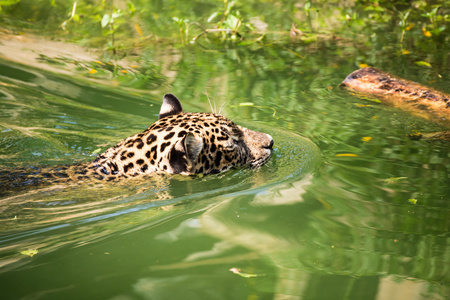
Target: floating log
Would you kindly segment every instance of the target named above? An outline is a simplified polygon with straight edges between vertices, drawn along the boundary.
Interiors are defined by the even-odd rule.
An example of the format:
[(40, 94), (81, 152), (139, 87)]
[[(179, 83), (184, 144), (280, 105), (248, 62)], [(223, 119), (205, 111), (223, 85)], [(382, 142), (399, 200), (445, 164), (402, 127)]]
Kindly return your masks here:
[(383, 103), (391, 105), (432, 121), (433, 121), (450, 128), (450, 96), (444, 93), (418, 83), (395, 76), (381, 70), (371, 67), (366, 67), (355, 71), (346, 77), (340, 86), (359, 95), (379, 99)]

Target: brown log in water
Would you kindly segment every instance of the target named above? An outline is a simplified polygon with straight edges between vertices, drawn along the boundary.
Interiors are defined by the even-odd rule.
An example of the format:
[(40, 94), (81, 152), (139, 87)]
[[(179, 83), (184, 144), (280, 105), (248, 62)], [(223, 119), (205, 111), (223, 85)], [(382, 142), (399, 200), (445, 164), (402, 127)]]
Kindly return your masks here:
[(370, 67), (366, 67), (353, 72), (341, 83), (341, 87), (365, 96), (378, 98), (384, 103), (386, 103), (443, 125), (450, 127), (450, 96), (444, 93), (414, 82), (397, 77), (378, 69)]

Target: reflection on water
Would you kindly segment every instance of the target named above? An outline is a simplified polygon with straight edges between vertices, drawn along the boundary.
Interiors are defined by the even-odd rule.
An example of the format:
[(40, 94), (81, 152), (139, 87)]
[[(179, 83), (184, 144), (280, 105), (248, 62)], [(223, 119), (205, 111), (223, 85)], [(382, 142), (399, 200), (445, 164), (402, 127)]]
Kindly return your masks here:
[[(264, 53), (259, 49), (245, 51), (236, 49), (239, 60), (227, 58), (220, 53), (181, 52), (173, 67), (173, 86), (161, 88), (160, 95), (170, 91), (181, 96), (188, 111), (208, 111), (208, 99), (202, 94), (206, 89), (218, 107), (227, 100), (224, 113), (238, 124), (271, 134), (275, 141), (273, 158), (259, 170), (238, 170), (205, 177), (156, 176), (137, 181), (113, 184), (95, 183), (50, 186), (12, 192), (0, 199), (0, 286), (7, 299), (25, 298), (70, 299), (82, 294), (87, 298), (108, 299), (337, 299), (443, 299), (450, 297), (449, 188), (450, 158), (446, 144), (407, 140), (405, 136), (412, 128), (431, 131), (437, 127), (398, 111), (376, 105), (364, 106), (360, 100), (334, 89), (349, 70), (303, 69), (294, 60), (292, 69), (275, 64), (271, 73), (264, 69), (268, 63), (257, 60), (289, 59), (289, 53)], [(147, 128), (158, 116), (159, 100), (136, 94), (132, 96), (70, 81), (37, 71), (2, 63), (0, 70), (0, 172), (22, 167), (65, 164), (92, 159), (94, 154), (123, 138)], [(211, 61), (217, 62), (207, 73), (203, 68)], [(296, 134), (308, 136), (313, 142)]]

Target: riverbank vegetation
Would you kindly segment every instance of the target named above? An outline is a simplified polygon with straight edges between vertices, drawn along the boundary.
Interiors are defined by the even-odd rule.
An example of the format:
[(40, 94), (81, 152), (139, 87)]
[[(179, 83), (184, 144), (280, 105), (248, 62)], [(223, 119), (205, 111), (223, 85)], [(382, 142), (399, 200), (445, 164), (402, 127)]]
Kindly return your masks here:
[[(121, 77), (123, 82), (132, 82), (137, 87), (146, 87), (150, 81), (161, 83), (163, 64), (155, 61), (156, 53), (166, 52), (198, 46), (205, 51), (226, 51), (227, 55), (239, 60), (239, 51), (255, 51), (262, 49), (270, 56), (276, 56), (282, 59), (283, 55), (294, 56), (305, 62), (309, 52), (333, 48), (336, 56), (348, 56), (339, 45), (353, 46), (354, 66), (363, 66), (375, 61), (374, 55), (393, 55), (399, 60), (408, 60), (420, 67), (436, 67), (438, 72), (450, 64), (449, 54), (450, 34), (450, 0), (416, 1), (397, 0), (303, 1), (282, 0), (264, 1), (233, 1), (225, 0), (207, 1), (203, 0), (185, 1), (174, 0), (160, 1), (135, 0), (131, 1), (95, 0), (66, 1), (50, 0), (0, 0), (0, 23), (4, 31), (16, 34), (33, 33), (55, 39), (67, 40), (85, 46), (101, 50), (99, 62), (81, 63), (81, 67), (88, 75)], [(124, 58), (136, 62), (124, 66), (116, 62)]]
[(292, 40), (312, 41), (328, 34), (353, 38), (357, 32), (367, 37), (367, 31), (373, 32), (385, 26), (393, 27), (398, 33), (399, 43), (406, 42), (412, 38), (442, 42), (448, 39), (450, 16), (450, 3), (446, 0), (422, 1), (407, 1), (403, 0), (389, 1), (360, 0), (350, 1), (294, 1), (290, 0), (278, 1), (233, 1), (225, 0), (209, 1), (199, 0), (186, 2), (177, 0), (159, 1), (151, 1), (135, 0), (131, 1), (95, 0), (68, 1), (48, 0), (7, 0), (0, 2), (3, 26), (18, 29), (31, 29), (57, 36), (67, 34), (77, 41), (95, 45), (98, 40), (106, 41), (110, 50), (114, 52), (112, 45), (107, 42), (114, 42), (114, 36), (118, 35), (122, 38), (147, 37), (151, 36), (156, 39), (171, 38), (179, 38), (179, 43), (195, 42), (200, 36), (205, 35), (210, 39), (218, 37), (221, 41), (230, 40), (239, 43), (255, 40), (261, 41), (263, 37), (271, 40), (284, 41), (287, 36)]

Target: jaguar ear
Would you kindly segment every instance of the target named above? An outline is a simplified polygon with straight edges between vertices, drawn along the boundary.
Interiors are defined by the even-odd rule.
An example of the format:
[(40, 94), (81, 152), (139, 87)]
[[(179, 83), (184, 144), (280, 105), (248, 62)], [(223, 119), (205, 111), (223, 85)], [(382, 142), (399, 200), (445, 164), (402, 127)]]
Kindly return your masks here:
[(159, 115), (159, 119), (172, 115), (175, 115), (183, 112), (181, 104), (177, 97), (172, 94), (165, 94), (163, 98), (163, 102), (160, 111)]
[(186, 155), (188, 159), (191, 164), (194, 164), (199, 156), (203, 148), (203, 141), (201, 137), (196, 137), (193, 133), (189, 132), (185, 137), (184, 142), (184, 144)]
[(172, 172), (175, 174), (181, 173), (186, 175), (190, 173), (194, 164), (197, 160), (200, 154), (203, 147), (203, 140), (200, 138), (195, 136), (192, 132), (188, 132), (183, 139), (179, 140), (176, 144), (171, 150), (169, 154), (169, 161), (172, 168)]

